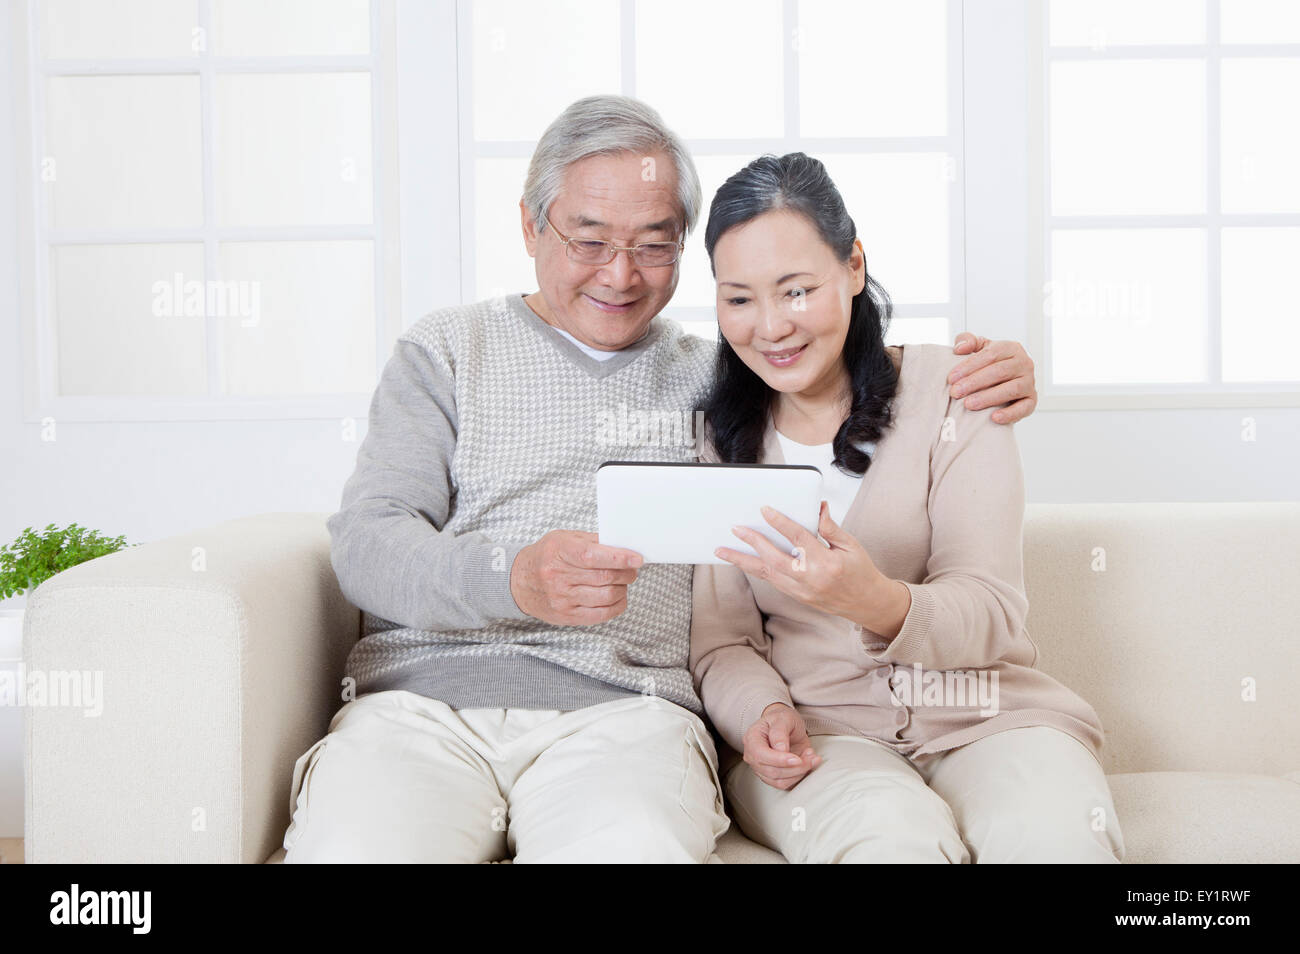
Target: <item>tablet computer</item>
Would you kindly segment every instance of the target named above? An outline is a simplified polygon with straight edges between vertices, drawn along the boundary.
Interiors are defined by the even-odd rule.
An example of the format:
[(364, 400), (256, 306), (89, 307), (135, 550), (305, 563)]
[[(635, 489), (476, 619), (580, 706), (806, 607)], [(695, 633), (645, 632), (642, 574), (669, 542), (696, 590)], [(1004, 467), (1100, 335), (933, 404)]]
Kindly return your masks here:
[(761, 508), (769, 505), (816, 534), (824, 479), (818, 469), (808, 465), (780, 465), (607, 461), (596, 470), (599, 543), (636, 551), (649, 563), (727, 564), (713, 554), (718, 546), (752, 554), (756, 552), (730, 531), (733, 526), (746, 526), (761, 532), (783, 553), (792, 554), (793, 545), (763, 518)]

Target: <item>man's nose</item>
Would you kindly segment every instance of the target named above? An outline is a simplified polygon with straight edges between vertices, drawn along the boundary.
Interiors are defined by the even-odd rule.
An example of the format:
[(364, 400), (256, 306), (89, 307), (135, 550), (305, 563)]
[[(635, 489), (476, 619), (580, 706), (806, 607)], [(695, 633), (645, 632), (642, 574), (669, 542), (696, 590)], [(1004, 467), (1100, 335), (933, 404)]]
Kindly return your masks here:
[(637, 276), (638, 268), (631, 258), (632, 253), (627, 251), (617, 251), (613, 260), (600, 269), (600, 275), (604, 283), (615, 288), (625, 288), (632, 284)]

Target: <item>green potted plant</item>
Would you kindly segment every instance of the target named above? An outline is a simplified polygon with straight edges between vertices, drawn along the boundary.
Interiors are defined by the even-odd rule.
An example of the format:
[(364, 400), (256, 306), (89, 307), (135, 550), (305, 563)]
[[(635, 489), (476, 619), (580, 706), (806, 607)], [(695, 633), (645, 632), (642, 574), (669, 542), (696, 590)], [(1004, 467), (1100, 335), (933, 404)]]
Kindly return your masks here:
[(129, 546), (123, 536), (109, 538), (74, 523), (61, 529), (50, 523), (39, 535), (29, 526), (12, 543), (0, 547), (0, 661), (19, 657), (25, 594), (49, 578), (68, 568)]
[(5, 600), (27, 592), (57, 573), (76, 565), (127, 547), (124, 536), (109, 538), (74, 523), (60, 530), (51, 522), (41, 534), (36, 534), (31, 527), (26, 528), (13, 543), (0, 547), (0, 600)]
[(39, 535), (29, 526), (10, 544), (0, 547), (0, 661), (17, 659), (20, 654), (22, 626), (26, 593), (57, 573), (76, 565), (127, 547), (124, 536), (109, 538), (74, 523), (61, 529), (50, 523)]

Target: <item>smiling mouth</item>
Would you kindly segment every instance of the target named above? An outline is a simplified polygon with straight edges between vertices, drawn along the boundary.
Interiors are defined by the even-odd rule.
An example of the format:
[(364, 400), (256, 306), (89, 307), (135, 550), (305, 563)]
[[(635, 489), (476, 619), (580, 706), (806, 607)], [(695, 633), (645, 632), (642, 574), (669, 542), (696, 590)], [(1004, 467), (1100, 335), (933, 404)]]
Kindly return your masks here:
[(603, 301), (592, 296), (583, 294), (595, 306), (600, 310), (615, 313), (619, 313), (626, 312), (637, 300), (632, 300), (621, 303), (615, 303)]
[(796, 348), (787, 348), (783, 351), (762, 351), (758, 353), (769, 360), (776, 361), (781, 361), (798, 354), (806, 348), (808, 344), (801, 344)]

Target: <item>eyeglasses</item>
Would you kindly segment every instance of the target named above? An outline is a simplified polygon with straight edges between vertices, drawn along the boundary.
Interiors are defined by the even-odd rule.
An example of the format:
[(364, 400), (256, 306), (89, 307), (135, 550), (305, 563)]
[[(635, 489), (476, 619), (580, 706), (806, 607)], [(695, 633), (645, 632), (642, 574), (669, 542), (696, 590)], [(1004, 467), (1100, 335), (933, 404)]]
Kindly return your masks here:
[(619, 247), (607, 241), (564, 237), (548, 218), (547, 222), (565, 246), (567, 255), (570, 260), (583, 265), (604, 265), (612, 262), (617, 252), (630, 252), (633, 262), (640, 267), (659, 267), (671, 265), (677, 262), (684, 247), (684, 241), (643, 243), (632, 247)]

